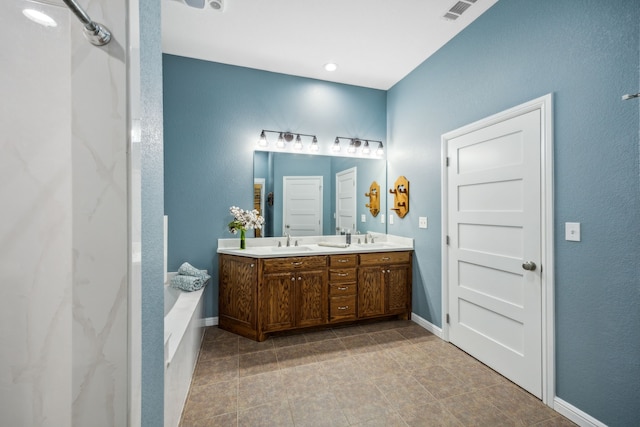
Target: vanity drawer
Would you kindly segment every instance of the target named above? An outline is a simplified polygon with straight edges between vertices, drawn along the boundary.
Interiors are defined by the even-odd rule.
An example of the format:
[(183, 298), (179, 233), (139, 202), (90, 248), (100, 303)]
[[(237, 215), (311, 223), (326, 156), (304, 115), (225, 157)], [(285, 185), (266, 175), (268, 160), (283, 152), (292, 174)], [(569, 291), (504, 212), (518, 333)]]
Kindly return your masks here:
[(374, 253), (360, 254), (360, 265), (370, 265), (389, 264), (406, 263), (410, 262), (411, 256), (411, 252), (405, 251), (403, 252), (386, 252)]
[(327, 264), (327, 256), (306, 256), (304, 257), (295, 257), (279, 258), (267, 259), (263, 261), (263, 268), (265, 273), (303, 269), (310, 269), (325, 268)]
[(330, 284), (330, 296), (332, 297), (348, 295), (356, 295), (357, 287), (356, 283), (344, 283), (342, 284)]
[(344, 320), (354, 318), (356, 317), (356, 295), (347, 296), (330, 297), (330, 321), (339, 320)]
[(345, 267), (356, 267), (357, 263), (357, 254), (346, 254), (344, 255), (330, 255), (329, 258), (330, 266), (338, 268)]
[(329, 280), (331, 283), (338, 282), (352, 282), (357, 280), (357, 276), (356, 269), (352, 268), (353, 269), (329, 269)]

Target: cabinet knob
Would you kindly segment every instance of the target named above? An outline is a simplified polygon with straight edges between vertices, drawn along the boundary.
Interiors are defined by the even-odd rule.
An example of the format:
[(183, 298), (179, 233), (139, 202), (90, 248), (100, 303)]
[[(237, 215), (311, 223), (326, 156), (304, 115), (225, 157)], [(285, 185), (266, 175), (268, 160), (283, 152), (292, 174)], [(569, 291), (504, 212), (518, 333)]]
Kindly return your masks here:
[(253, 268), (255, 264), (251, 263), (253, 264), (250, 264), (250, 267)]
[(295, 277), (291, 277), (291, 281), (295, 281)]
[(302, 279), (302, 277), (298, 277), (298, 280), (301, 281)]

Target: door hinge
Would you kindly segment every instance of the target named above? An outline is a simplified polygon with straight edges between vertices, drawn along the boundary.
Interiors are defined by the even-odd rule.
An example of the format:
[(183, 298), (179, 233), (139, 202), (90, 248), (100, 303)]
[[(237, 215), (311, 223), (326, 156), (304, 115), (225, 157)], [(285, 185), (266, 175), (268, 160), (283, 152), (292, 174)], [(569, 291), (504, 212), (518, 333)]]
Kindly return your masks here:
[(449, 324), (450, 324), (450, 316), (448, 312), (446, 315), (446, 323)]
[(445, 162), (447, 167), (449, 167), (450, 163), (450, 158), (448, 157), (446, 157), (446, 161)]
[(450, 243), (450, 239), (448, 235), (447, 234), (445, 241), (446, 241), (446, 245), (449, 245)]

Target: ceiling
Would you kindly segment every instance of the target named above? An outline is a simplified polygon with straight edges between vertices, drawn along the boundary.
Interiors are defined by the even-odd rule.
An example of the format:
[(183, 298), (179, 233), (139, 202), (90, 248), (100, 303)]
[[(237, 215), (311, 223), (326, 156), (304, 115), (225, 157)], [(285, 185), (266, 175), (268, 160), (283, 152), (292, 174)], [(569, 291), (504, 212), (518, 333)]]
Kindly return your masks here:
[[(224, 2), (221, 11), (214, 10), (208, 5), (209, 0), (162, 0), (162, 46), (165, 53), (269, 71), (366, 87), (387, 90), (404, 77), (494, 4), (497, 0), (233, 0), (212, 0)], [(454, 21), (443, 17), (453, 6), (469, 7)], [(327, 72), (323, 65), (333, 61), (339, 68), (333, 72)], [(199, 2), (204, 3), (202, 8), (188, 6)]]

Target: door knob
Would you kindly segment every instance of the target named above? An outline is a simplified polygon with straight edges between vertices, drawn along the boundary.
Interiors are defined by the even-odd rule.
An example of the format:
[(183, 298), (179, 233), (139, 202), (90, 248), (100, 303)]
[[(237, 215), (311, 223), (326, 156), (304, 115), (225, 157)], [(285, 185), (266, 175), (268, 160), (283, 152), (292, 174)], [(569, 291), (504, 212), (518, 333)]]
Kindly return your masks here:
[(533, 261), (529, 261), (522, 264), (522, 268), (529, 271), (533, 271), (536, 270), (536, 265)]

